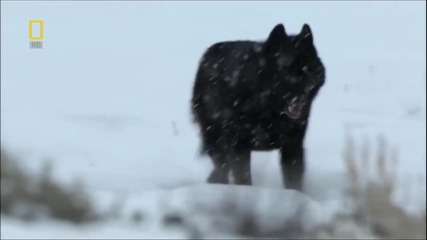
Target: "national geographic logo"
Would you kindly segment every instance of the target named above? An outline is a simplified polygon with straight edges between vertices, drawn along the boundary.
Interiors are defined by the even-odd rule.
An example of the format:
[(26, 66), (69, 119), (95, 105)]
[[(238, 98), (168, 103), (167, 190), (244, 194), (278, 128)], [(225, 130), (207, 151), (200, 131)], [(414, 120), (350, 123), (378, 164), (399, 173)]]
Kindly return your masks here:
[(29, 23), (29, 33), (30, 45), (30, 49), (42, 49), (43, 47), (43, 37), (44, 30), (43, 21), (41, 20), (30, 20)]

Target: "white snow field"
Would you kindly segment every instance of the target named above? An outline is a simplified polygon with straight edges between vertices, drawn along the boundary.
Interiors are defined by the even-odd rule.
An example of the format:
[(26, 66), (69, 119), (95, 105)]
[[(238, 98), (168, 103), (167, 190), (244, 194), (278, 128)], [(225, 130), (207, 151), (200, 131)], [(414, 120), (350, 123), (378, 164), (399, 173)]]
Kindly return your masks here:
[[(196, 224), (199, 231), (212, 232), (214, 237), (227, 236), (233, 227), (232, 217), (219, 226), (215, 220), (222, 204), (234, 201), (233, 210), (251, 212), (267, 230), (278, 230), (296, 214), (307, 229), (329, 220), (333, 212), (341, 209), (340, 194), (346, 185), (343, 152), (346, 134), (350, 134), (358, 144), (367, 143), (374, 151), (377, 136), (383, 134), (391, 146), (398, 148), (399, 166), (398, 176), (406, 193), (410, 185), (416, 200), (425, 195), (426, 141), (426, 2), (345, 2), (265, 2), (261, 1), (167, 2), (142, 1), (138, 2), (83, 1), (71, 2), (60, 1), (26, 2), (1, 1), (1, 145), (21, 158), (25, 167), (35, 172), (46, 158), (54, 159), (54, 177), (66, 184), (76, 178), (83, 179), (100, 209), (107, 206), (118, 196), (126, 197), (124, 212), (142, 211), (148, 218), (139, 225), (126, 219), (81, 228), (52, 221), (27, 224), (3, 215), (1, 221), (1, 238), (178, 238), (188, 236), (182, 229), (162, 226), (163, 215), (172, 211), (192, 214), (188, 224)], [(307, 156), (306, 194), (283, 190), (277, 152), (254, 152), (252, 164), (254, 187), (209, 185), (204, 182), (212, 167), (208, 158), (198, 156), (199, 136), (190, 114), (190, 98), (197, 65), (202, 54), (209, 45), (222, 40), (264, 40), (276, 23), (283, 23), (288, 33), (298, 33), (304, 23), (310, 24), (318, 51), (327, 69), (326, 83), (315, 101), (305, 144)], [(31, 18), (44, 20), (43, 49), (29, 49), (28, 25)], [(395, 200), (411, 211), (420, 211), (417, 207), (404, 201), (407, 194), (397, 194)], [(423, 182), (421, 194), (416, 188), (420, 178)]]

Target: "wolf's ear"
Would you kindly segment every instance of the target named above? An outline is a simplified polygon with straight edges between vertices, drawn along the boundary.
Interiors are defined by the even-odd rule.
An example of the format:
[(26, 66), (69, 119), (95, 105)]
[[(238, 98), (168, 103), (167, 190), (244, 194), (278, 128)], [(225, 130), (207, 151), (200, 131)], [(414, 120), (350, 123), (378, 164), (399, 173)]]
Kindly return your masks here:
[(283, 43), (288, 37), (285, 31), (283, 24), (277, 24), (270, 33), (268, 38), (267, 39), (265, 44), (266, 48), (269, 48), (277, 46)]
[(313, 43), (313, 35), (311, 30), (308, 24), (304, 24), (298, 36), (301, 43), (312, 45)]

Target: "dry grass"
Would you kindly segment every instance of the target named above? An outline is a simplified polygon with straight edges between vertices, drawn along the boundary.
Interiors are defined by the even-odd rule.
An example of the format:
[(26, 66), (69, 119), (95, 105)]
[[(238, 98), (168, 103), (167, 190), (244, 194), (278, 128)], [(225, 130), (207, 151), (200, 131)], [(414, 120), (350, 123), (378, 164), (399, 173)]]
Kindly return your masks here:
[[(370, 180), (366, 173), (366, 169), (370, 163), (368, 146), (365, 144), (361, 150), (362, 154), (360, 161), (356, 161), (354, 152), (355, 146), (349, 137), (346, 145), (345, 158), (349, 179), (351, 184), (349, 195), (356, 207), (354, 212), (357, 212), (357, 218), (359, 225), (363, 225), (371, 231), (376, 236), (380, 238), (407, 239), (426, 239), (426, 220), (425, 209), (423, 217), (419, 217), (410, 215), (394, 203), (393, 198), (393, 194), (396, 189), (397, 177), (397, 153), (395, 149), (390, 149), (383, 137), (379, 137), (377, 154), (374, 159), (375, 167), (374, 175), (378, 177), (377, 181)], [(363, 164), (358, 166), (358, 162)]]
[(26, 220), (36, 220), (45, 217), (51, 217), (76, 223), (81, 223), (97, 219), (97, 215), (93, 209), (92, 203), (82, 184), (77, 182), (71, 187), (64, 186), (54, 181), (51, 176), (52, 166), (48, 161), (42, 168), (42, 173), (37, 177), (26, 172), (20, 166), (20, 160), (1, 149), (1, 213), (4, 214), (17, 217)]
[(410, 215), (394, 203), (393, 196), (397, 186), (397, 151), (389, 146), (383, 137), (378, 137), (377, 148), (377, 154), (370, 158), (371, 152), (366, 140), (361, 148), (357, 148), (351, 138), (348, 136), (344, 155), (344, 159), (346, 166), (350, 187), (347, 193), (349, 199), (354, 207), (352, 212), (348, 214), (342, 214), (336, 217), (335, 221), (327, 226), (323, 226), (310, 233), (301, 233), (299, 237), (326, 238), (349, 238), (406, 239), (426, 239), (426, 220), (425, 209), (422, 217), (414, 216)]

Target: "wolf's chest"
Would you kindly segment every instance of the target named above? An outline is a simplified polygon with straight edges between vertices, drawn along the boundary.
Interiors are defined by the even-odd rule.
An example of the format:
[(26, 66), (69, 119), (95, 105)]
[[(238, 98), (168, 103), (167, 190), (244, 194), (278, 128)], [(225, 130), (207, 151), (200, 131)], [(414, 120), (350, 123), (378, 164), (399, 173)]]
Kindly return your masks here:
[(282, 141), (281, 138), (284, 134), (283, 132), (278, 131), (278, 129), (275, 129), (272, 124), (260, 124), (250, 129), (249, 135), (249, 139), (251, 147), (255, 150), (269, 150), (276, 149), (281, 146)]
[(255, 127), (257, 128), (252, 129), (250, 133), (250, 142), (253, 148), (257, 150), (261, 150), (275, 148), (277, 144), (276, 137), (274, 133), (273, 134), (272, 129), (267, 129), (259, 127)]
[[(280, 148), (284, 144), (288, 141), (292, 140), (293, 136), (294, 128), (294, 124), (287, 121), (283, 119), (281, 120), (277, 119), (260, 119), (261, 121), (252, 122), (252, 124), (245, 124), (245, 135), (248, 137), (249, 143), (254, 150), (271, 150)], [(272, 120), (277, 120), (273, 122)]]

